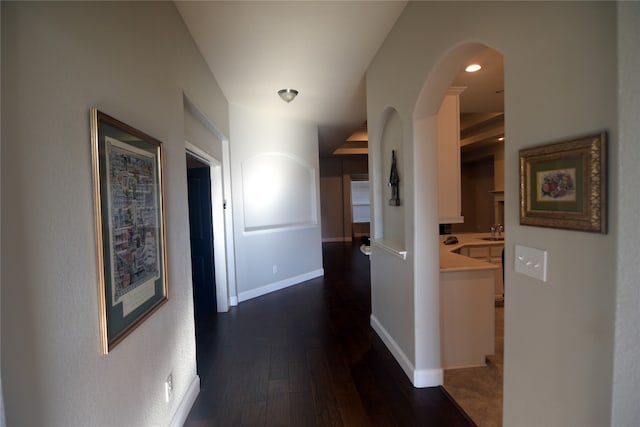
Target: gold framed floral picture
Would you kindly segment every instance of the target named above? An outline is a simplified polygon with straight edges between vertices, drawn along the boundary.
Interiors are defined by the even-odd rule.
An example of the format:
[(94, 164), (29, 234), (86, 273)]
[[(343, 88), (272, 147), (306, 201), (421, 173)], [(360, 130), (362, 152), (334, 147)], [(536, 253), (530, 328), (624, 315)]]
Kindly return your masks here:
[(607, 203), (606, 132), (594, 134), (577, 138), (519, 150), (520, 166), (520, 224), (601, 233), (607, 233)]

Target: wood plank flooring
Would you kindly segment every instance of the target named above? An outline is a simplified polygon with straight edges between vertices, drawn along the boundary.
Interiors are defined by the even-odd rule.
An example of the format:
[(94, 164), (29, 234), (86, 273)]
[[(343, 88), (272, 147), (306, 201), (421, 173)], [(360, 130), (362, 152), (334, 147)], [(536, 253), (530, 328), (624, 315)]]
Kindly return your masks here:
[(185, 424), (189, 427), (214, 426), (290, 426), (294, 427), (339, 426), (351, 427), (364, 426), (471, 426), (475, 425), (441, 387), (415, 389), (397, 363), (368, 324), (371, 311), (369, 259), (359, 251), (357, 243), (323, 243), (325, 276), (242, 303), (229, 312), (197, 321), (198, 368), (201, 381), (201, 392)]

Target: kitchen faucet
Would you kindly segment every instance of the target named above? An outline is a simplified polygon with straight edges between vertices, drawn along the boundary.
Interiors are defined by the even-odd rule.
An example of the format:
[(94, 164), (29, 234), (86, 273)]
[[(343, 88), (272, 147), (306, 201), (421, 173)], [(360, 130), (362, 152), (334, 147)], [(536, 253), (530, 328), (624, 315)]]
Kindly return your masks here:
[(497, 224), (490, 227), (491, 235), (493, 237), (495, 237), (497, 231), (498, 234), (498, 237), (500, 237), (504, 231), (504, 226), (501, 224)]

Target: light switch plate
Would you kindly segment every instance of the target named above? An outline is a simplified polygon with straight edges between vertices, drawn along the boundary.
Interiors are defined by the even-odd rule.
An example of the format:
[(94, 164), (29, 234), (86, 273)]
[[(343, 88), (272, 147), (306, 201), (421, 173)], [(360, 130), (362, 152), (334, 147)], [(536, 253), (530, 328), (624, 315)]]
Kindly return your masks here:
[(531, 248), (515, 244), (515, 271), (517, 272), (545, 282), (547, 281), (547, 251), (545, 250)]

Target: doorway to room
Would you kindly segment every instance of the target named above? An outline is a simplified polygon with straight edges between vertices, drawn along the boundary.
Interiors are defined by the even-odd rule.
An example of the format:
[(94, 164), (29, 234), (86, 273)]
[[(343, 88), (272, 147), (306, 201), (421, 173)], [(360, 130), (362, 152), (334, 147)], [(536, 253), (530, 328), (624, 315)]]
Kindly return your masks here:
[(211, 196), (211, 185), (210, 166), (187, 153), (187, 171), (191, 253), (192, 275), (194, 298), (194, 309), (196, 318), (210, 316), (216, 312), (215, 271), (214, 263), (213, 230)]
[[(459, 205), (464, 223), (446, 224), (441, 228), (460, 237), (465, 233), (489, 233), (494, 224), (503, 224), (504, 214), (495, 207), (504, 202), (504, 146), (505, 142), (504, 109), (504, 60), (501, 53), (485, 45), (472, 43), (453, 48), (428, 77), (417, 107), (416, 117), (427, 117), (437, 111), (443, 100), (437, 93), (443, 93), (450, 87), (461, 89), (459, 97), (459, 157), (462, 188), (458, 189)], [(483, 336), (494, 342), (493, 354), (485, 354), (485, 364), (459, 365), (452, 369), (445, 369), (443, 385), (456, 401), (478, 425), (501, 425), (502, 419), (503, 396), (502, 392), (504, 333), (504, 309), (501, 289), (502, 279), (502, 267), (495, 270), (494, 290), (495, 298), (483, 298), (484, 304), (477, 307), (480, 313), (491, 313), (493, 321), (483, 325)], [(437, 135), (437, 126), (426, 125), (419, 129), (421, 136)], [(483, 68), (476, 73), (467, 73), (464, 68), (471, 63), (479, 63)], [(495, 264), (502, 263), (486, 256), (483, 261)], [(498, 242), (494, 242), (489, 248), (492, 255)], [(440, 318), (446, 314), (440, 304)], [(423, 119), (421, 123), (429, 123)]]
[[(453, 79), (456, 86), (466, 86), (460, 97), (460, 143), (462, 211), (465, 223), (453, 227), (455, 234), (464, 224), (466, 232), (487, 233), (493, 227), (503, 225), (503, 220), (495, 215), (495, 197), (499, 194), (504, 194), (504, 59), (500, 53), (489, 47), (468, 58), (468, 64), (475, 63), (482, 65), (482, 69), (472, 74), (463, 70)], [(446, 370), (444, 374), (444, 386), (478, 425), (489, 425), (500, 426), (502, 422), (503, 390), (504, 310), (502, 292), (502, 269), (495, 269), (494, 352), (486, 355), (485, 366)], [(490, 251), (499, 251), (500, 248), (492, 247)], [(489, 261), (494, 264), (494, 257)]]
[(212, 213), (212, 193), (210, 165), (190, 153), (186, 153), (186, 159), (188, 190), (189, 225), (190, 236), (192, 279), (195, 327), (196, 331), (196, 357), (198, 374), (202, 375), (202, 361), (207, 350), (206, 346), (201, 338), (202, 332), (211, 326), (217, 312), (215, 271), (214, 258), (214, 239)]

